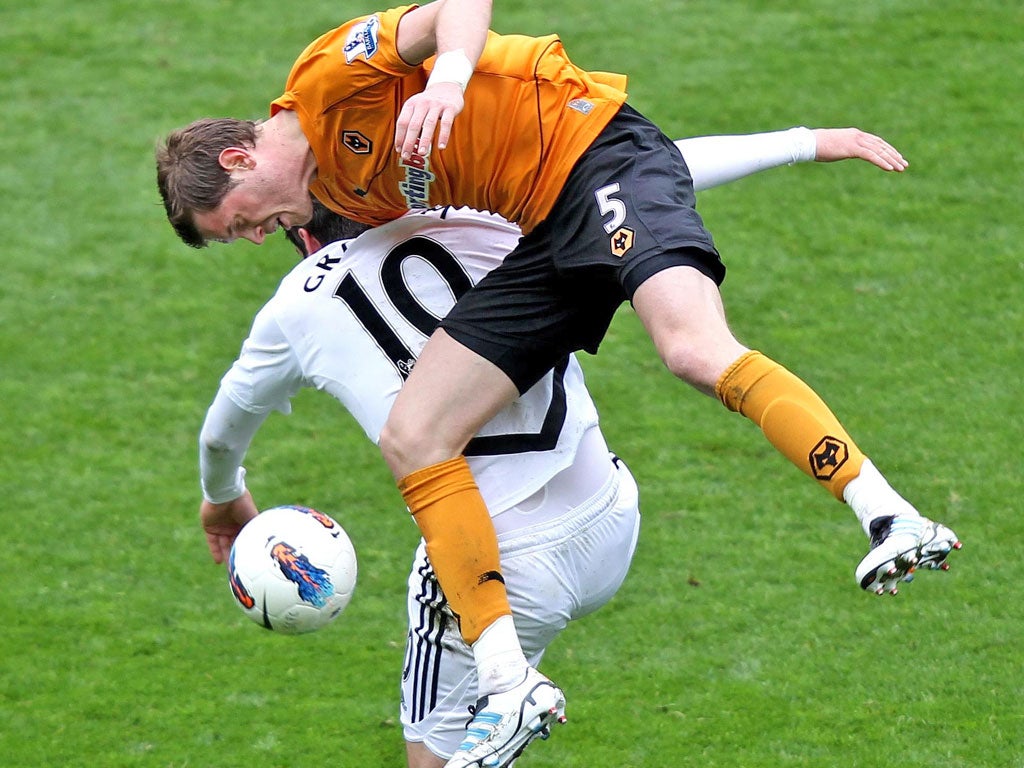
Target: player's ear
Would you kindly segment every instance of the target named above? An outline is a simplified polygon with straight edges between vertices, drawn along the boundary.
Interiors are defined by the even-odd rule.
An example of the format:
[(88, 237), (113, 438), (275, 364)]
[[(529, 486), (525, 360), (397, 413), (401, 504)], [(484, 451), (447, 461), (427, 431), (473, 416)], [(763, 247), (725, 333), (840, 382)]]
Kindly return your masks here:
[(305, 247), (307, 255), (320, 250), (324, 245), (304, 227), (298, 227), (298, 234)]
[(319, 240), (309, 233), (307, 229), (303, 227), (293, 227), (286, 230), (286, 237), (293, 245), (300, 256), (300, 260), (304, 259), (313, 253), (321, 249), (322, 245)]
[(256, 166), (256, 161), (250, 150), (242, 147), (227, 147), (219, 153), (218, 160), (220, 165), (225, 171), (242, 170), (250, 170)]

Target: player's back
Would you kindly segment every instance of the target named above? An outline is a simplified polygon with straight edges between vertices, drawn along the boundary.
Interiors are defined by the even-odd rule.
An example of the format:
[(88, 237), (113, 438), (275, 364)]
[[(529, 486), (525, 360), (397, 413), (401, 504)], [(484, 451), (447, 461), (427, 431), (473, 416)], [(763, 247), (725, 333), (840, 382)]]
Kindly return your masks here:
[[(461, 294), (499, 263), (519, 238), (519, 230), (498, 217), (470, 211), (445, 209), (411, 214), (347, 242), (332, 244), (301, 263), (284, 279), (274, 299), (261, 311), (262, 322), (274, 321), (287, 340), (308, 384), (332, 394), (356, 417), (370, 439), (376, 442), (395, 397), (431, 332)], [(465, 450), (491, 512), (495, 514), (533, 493), (572, 462), (581, 435), (597, 423), (597, 415), (575, 358), (570, 358), (487, 424)]]

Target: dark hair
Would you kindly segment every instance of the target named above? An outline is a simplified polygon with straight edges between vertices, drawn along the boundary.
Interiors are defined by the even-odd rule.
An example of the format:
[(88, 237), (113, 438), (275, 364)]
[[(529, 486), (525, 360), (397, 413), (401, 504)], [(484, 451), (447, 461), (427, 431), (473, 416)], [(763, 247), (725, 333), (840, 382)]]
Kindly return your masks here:
[(255, 147), (257, 122), (230, 118), (206, 118), (194, 122), (169, 134), (155, 150), (158, 187), (168, 219), (181, 239), (190, 247), (201, 248), (207, 246), (207, 241), (194, 222), (194, 214), (214, 210), (235, 185), (219, 160), (221, 152), (230, 147)]
[[(325, 246), (336, 241), (351, 239), (372, 228), (370, 225), (360, 223), (334, 212), (314, 197), (313, 202), (313, 215), (309, 222), (301, 226)], [(300, 227), (293, 227), (286, 230), (286, 236), (292, 244), (308, 257), (305, 246), (297, 232)]]

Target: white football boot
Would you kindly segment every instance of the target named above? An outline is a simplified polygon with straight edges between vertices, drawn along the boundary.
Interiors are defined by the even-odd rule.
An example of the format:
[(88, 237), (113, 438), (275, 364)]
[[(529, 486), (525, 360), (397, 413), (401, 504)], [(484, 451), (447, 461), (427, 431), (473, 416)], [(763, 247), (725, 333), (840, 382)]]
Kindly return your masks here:
[(912, 580), (914, 571), (919, 568), (948, 570), (949, 566), (946, 560), (951, 551), (960, 549), (962, 544), (954, 532), (944, 525), (916, 515), (900, 515), (879, 516), (870, 522), (871, 549), (856, 568), (856, 579), (863, 589), (881, 595), (887, 592), (894, 595), (898, 593), (897, 582)]
[(565, 697), (562, 691), (538, 671), (530, 667), (521, 683), (508, 691), (482, 696), (472, 710), (473, 717), (468, 725), (466, 737), (450, 760), (446, 764), (446, 768), (467, 768), (474, 766), (489, 768), (505, 768), (518, 756), (533, 739), (539, 736), (545, 740), (550, 734), (550, 724), (565, 722)]

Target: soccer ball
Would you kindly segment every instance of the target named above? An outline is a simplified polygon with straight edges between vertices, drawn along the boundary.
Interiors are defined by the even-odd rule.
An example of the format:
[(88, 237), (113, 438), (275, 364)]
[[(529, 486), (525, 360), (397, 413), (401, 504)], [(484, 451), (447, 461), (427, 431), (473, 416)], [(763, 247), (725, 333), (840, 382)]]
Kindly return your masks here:
[(250, 619), (268, 629), (287, 634), (302, 634), (320, 629), (339, 615), (349, 603), (356, 583), (357, 563), (355, 551), (347, 534), (337, 522), (326, 514), (301, 506), (281, 506), (265, 510), (242, 528), (232, 547), (229, 560), (229, 584), (235, 601)]

